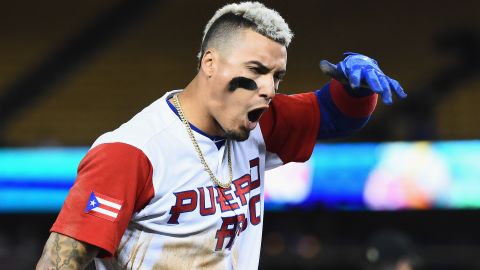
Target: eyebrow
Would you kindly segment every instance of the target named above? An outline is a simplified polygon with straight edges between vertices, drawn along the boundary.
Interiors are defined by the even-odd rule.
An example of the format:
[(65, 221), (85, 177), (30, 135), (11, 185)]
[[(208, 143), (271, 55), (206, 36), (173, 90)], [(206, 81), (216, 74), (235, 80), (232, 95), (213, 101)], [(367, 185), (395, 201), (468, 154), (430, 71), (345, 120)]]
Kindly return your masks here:
[[(247, 64), (252, 64), (257, 65), (257, 68), (259, 68), (259, 72), (263, 74), (265, 74), (271, 71), (273, 69), (266, 66), (260, 62), (256, 60), (253, 60), (246, 63)], [(280, 70), (275, 73), (275, 74), (277, 77), (282, 78), (285, 76), (286, 70)]]

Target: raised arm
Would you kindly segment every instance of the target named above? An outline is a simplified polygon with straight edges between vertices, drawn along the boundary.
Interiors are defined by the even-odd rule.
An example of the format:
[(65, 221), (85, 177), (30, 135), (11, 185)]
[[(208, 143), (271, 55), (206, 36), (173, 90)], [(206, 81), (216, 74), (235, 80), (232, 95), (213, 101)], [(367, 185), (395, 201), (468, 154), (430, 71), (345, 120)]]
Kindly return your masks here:
[(403, 99), (407, 96), (398, 82), (384, 74), (380, 69), (376, 61), (364, 55), (348, 53), (346, 58), (336, 65), (324, 60), (320, 65), (323, 72), (333, 79), (321, 89), (313, 92), (291, 95), (276, 94), (269, 108), (260, 119), (260, 126), (265, 143), (267, 151), (277, 156), (281, 161), (275, 158), (271, 158), (271, 162), (267, 164), (267, 169), (290, 162), (302, 162), (308, 160), (318, 139), (332, 139), (348, 136), (363, 127), (367, 122), (374, 110), (379, 96), (384, 103), (389, 105), (393, 102), (392, 93)]
[(75, 239), (58, 233), (52, 232), (49, 237), (45, 245), (40, 259), (37, 264), (36, 269), (41, 270), (50, 269), (48, 270), (71, 269), (85, 269), (88, 265), (98, 253), (100, 249), (98, 247), (79, 241)]
[(377, 97), (375, 94), (379, 95), (384, 104), (389, 105), (393, 103), (392, 93), (395, 93), (398, 97), (403, 98), (407, 96), (403, 89), (397, 81), (384, 74), (378, 65), (377, 61), (367, 56), (355, 53), (346, 53), (346, 58), (336, 65), (324, 60), (320, 62), (320, 66), (323, 72), (334, 79), (323, 88), (315, 93), (317, 96), (321, 115), (318, 139), (340, 138), (350, 135), (364, 126), (367, 122), (375, 107)]
[(327, 75), (338, 81), (344, 85), (347, 92), (351, 95), (357, 97), (367, 96), (373, 93), (379, 94), (381, 97), (384, 104), (389, 105), (393, 104), (392, 92), (401, 98), (406, 98), (407, 96), (400, 84), (395, 80), (384, 74), (384, 73), (380, 68), (376, 60), (362, 54), (347, 52), (344, 60), (335, 65), (325, 60), (320, 61), (320, 69)]

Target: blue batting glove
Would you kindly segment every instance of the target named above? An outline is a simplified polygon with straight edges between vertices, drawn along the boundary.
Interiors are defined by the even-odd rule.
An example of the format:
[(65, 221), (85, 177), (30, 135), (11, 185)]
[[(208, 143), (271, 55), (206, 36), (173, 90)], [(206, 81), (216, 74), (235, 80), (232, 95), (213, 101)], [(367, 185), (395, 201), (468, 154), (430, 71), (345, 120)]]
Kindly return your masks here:
[(392, 104), (392, 90), (401, 98), (406, 98), (407, 96), (400, 84), (395, 80), (385, 75), (379, 68), (377, 61), (364, 55), (356, 53), (349, 52), (344, 54), (348, 57), (336, 65), (335, 65), (325, 60), (320, 61), (320, 66), (323, 72), (329, 76), (339, 81), (344, 85), (348, 85), (353, 89), (353, 93), (367, 89), (381, 95), (382, 101), (388, 105)]

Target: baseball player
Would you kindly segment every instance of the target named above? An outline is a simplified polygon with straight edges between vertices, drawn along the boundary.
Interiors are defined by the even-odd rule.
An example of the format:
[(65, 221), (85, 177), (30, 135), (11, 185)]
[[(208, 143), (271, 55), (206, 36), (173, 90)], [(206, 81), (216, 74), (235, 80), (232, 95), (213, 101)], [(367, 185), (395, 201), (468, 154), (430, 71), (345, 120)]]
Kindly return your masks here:
[(291, 162), (302, 162), (309, 158), (317, 139), (345, 136), (362, 127), (374, 110), (378, 94), (386, 104), (392, 103), (392, 91), (401, 97), (406, 96), (399, 84), (385, 75), (374, 60), (363, 55), (350, 53), (337, 66), (325, 61), (321, 63), (322, 70), (333, 79), (319, 91), (294, 95), (275, 94), (286, 71), (287, 49), (293, 35), (284, 19), (275, 11), (259, 3), (246, 2), (238, 4), (229, 4), (218, 10), (206, 26), (199, 54), (198, 73), (184, 89), (168, 92), (118, 128), (99, 137), (79, 165), (77, 178), (53, 227), (36, 269), (82, 269), (94, 259), (98, 269), (258, 269), (264, 209), (264, 171)]

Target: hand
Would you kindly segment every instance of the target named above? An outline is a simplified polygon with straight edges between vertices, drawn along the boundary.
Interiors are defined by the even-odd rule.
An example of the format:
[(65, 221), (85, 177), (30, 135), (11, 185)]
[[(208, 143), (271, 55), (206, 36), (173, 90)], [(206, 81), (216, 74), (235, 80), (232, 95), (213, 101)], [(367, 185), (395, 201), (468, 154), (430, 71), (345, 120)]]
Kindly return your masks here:
[(403, 89), (397, 81), (385, 75), (380, 69), (377, 62), (375, 60), (364, 55), (349, 52), (344, 54), (348, 56), (337, 65), (335, 65), (325, 60), (320, 61), (320, 68), (325, 74), (339, 81), (345, 85), (349, 85), (353, 90), (353, 92), (362, 90), (359, 88), (368, 89), (380, 95), (381, 95), (383, 102), (388, 105), (392, 104), (392, 90), (401, 98), (406, 98), (407, 96)]

